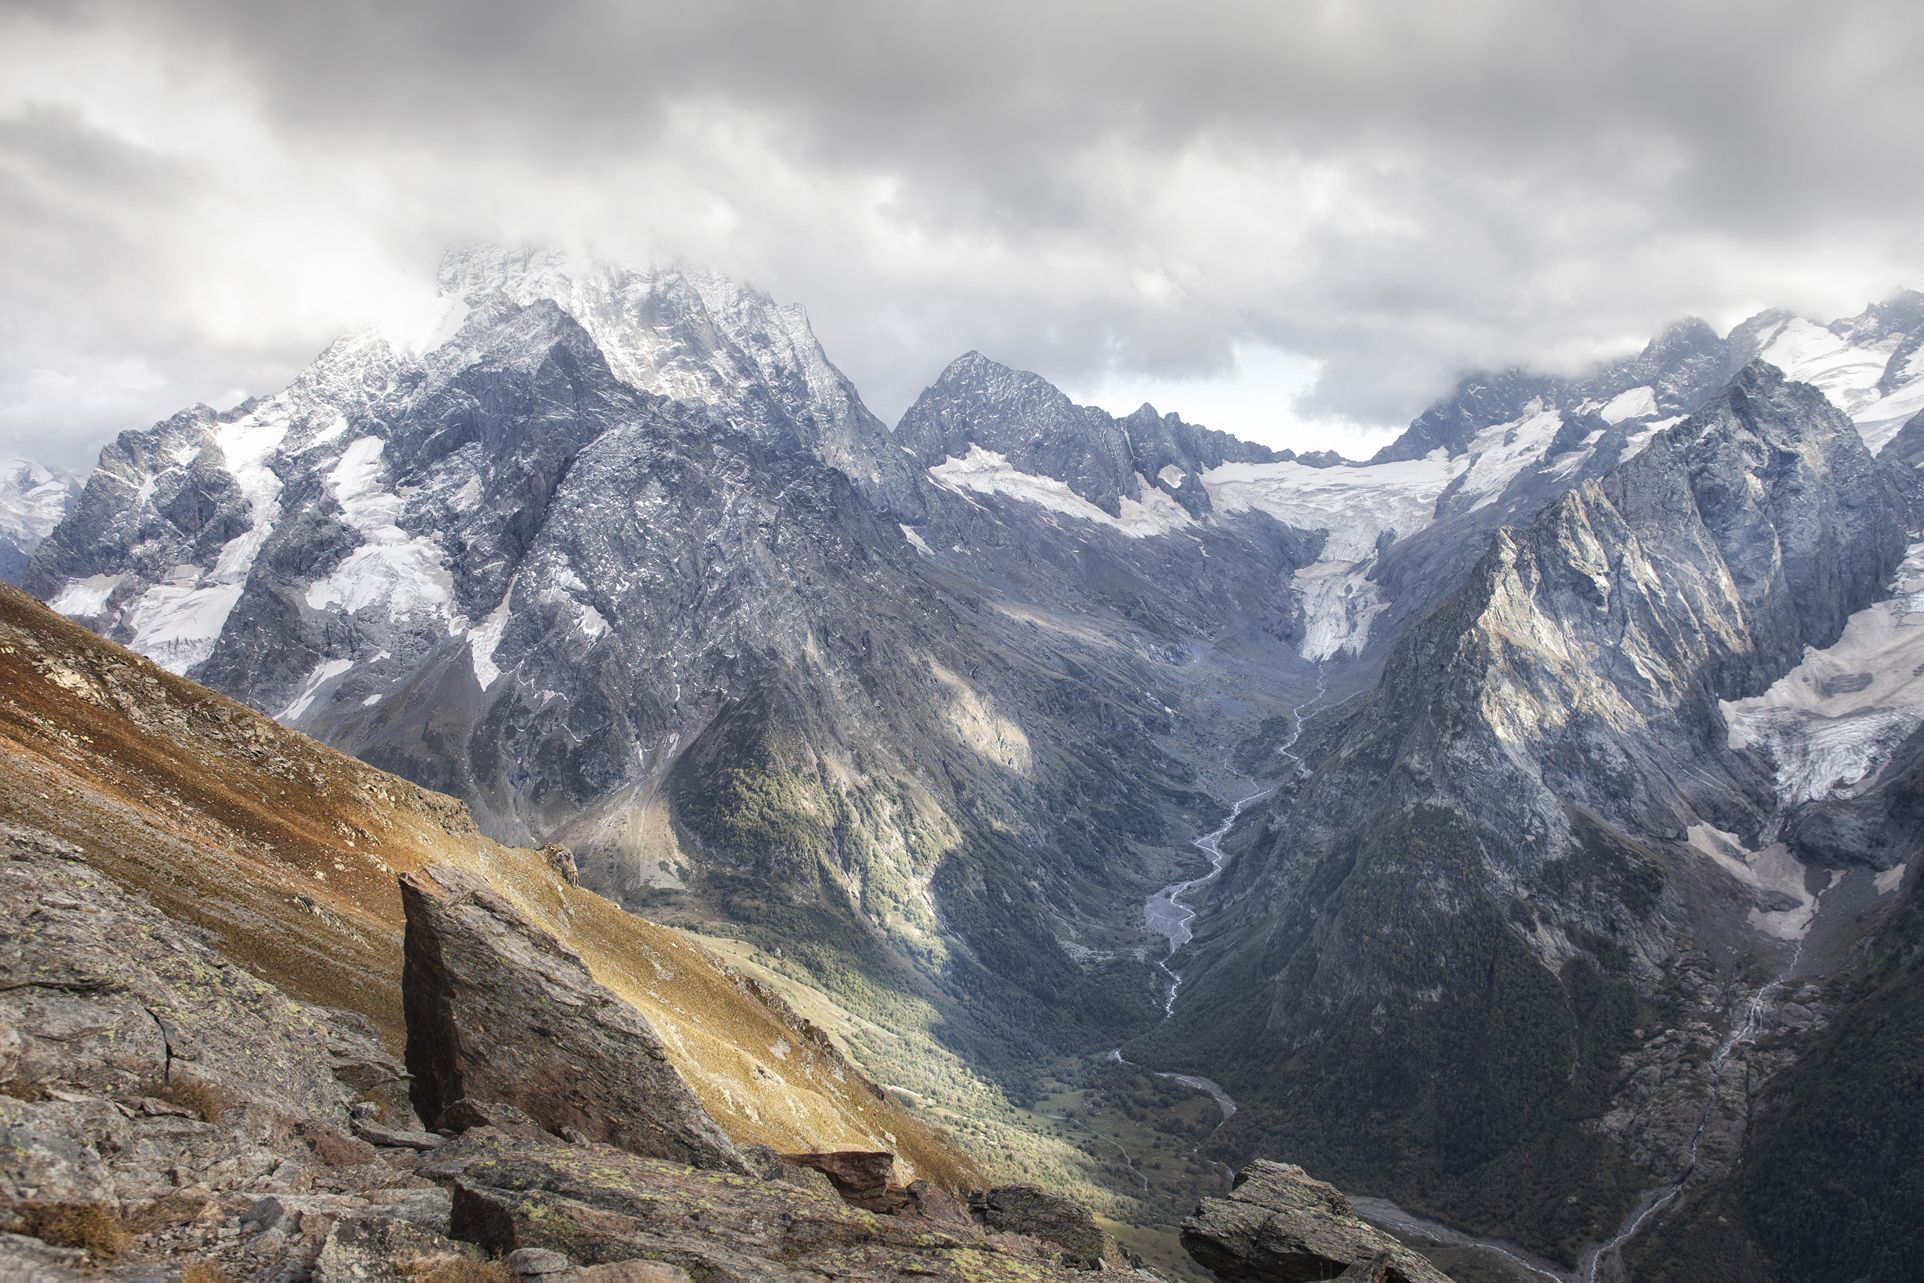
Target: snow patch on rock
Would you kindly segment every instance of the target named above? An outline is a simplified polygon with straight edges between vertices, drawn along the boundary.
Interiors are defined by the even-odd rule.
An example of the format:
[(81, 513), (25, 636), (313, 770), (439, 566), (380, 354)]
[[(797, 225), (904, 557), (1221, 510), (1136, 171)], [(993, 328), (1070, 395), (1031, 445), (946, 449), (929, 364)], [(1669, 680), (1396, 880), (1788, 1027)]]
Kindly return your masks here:
[(0, 540), (11, 542), (24, 555), (51, 533), (78, 495), (78, 484), (71, 476), (25, 460), (0, 460)]
[(1320, 662), (1359, 652), (1367, 642), (1372, 621), (1389, 605), (1368, 576), (1374, 562), (1373, 558), (1360, 561), (1319, 561), (1296, 571), (1292, 578), (1304, 615), (1304, 636), (1299, 649), (1304, 658)]
[(468, 637), (469, 652), (474, 674), (482, 690), (488, 690), (500, 676), (501, 670), (494, 661), (494, 655), (504, 633), (509, 617), (510, 590), (481, 626), (471, 631)]
[(1496, 502), (1515, 478), (1543, 455), (1563, 424), (1562, 412), (1553, 407), (1545, 408), (1541, 401), (1533, 401), (1520, 418), (1485, 429), (1471, 441), (1468, 453), (1469, 464), (1462, 483), (1461, 496), (1470, 500), (1467, 507), (1472, 511)]
[(314, 703), (328, 684), (354, 667), (354, 660), (347, 658), (338, 658), (322, 661), (312, 670), (295, 696), (277, 716), (277, 720), (289, 725), (295, 724)]
[(53, 611), (78, 620), (85, 620), (99, 615), (105, 610), (108, 599), (125, 579), (124, 574), (99, 574), (69, 581), (47, 604)]
[(1134, 539), (1173, 533), (1196, 523), (1194, 518), (1163, 491), (1144, 483), (1142, 500), (1120, 499), (1120, 515), (1113, 516), (1073, 491), (1066, 483), (1055, 478), (1022, 472), (1014, 467), (1004, 455), (973, 444), (965, 457), (948, 459), (928, 471), (932, 478), (949, 489), (999, 494), (1048, 509), (1059, 514), (1108, 527)]
[(1775, 843), (1753, 853), (1736, 836), (1703, 822), (1687, 829), (1687, 843), (1741, 883), (1760, 892), (1760, 904), (1749, 911), (1748, 923), (1761, 933), (1783, 940), (1801, 940), (1806, 936), (1815, 917), (1817, 897), (1806, 889), (1807, 866), (1792, 855), (1784, 843)]
[(199, 574), (190, 567), (182, 567), (193, 576), (181, 581), (168, 581), (153, 585), (129, 607), (125, 619), (132, 638), (131, 646), (170, 672), (184, 674), (210, 656), (227, 619), (244, 589), (244, 578), (221, 582), (201, 583)]
[(1924, 409), (1924, 383), (1915, 352), (1897, 372), (1899, 382), (1887, 392), (1883, 380), (1901, 341), (1891, 337), (1869, 345), (1858, 345), (1834, 330), (1795, 316), (1784, 321), (1762, 341), (1759, 356), (1781, 368), (1788, 378), (1814, 385), (1851, 418), (1871, 451), (1879, 452), (1908, 420)]
[(182, 564), (164, 580), (151, 586), (127, 608), (125, 619), (130, 636), (129, 645), (172, 672), (184, 674), (209, 657), (280, 514), (281, 479), (270, 465), (289, 430), (292, 413), (285, 393), (260, 405), (251, 413), (215, 426), (209, 434), (226, 470), (232, 476), (248, 507), (248, 527), (223, 546), (211, 569)]
[(351, 614), (377, 606), (385, 607), (390, 619), (425, 613), (451, 618), (453, 614), (453, 581), (441, 550), (428, 538), (406, 532), (397, 523), (405, 510), (405, 501), (385, 489), (384, 440), (366, 435), (348, 445), (328, 475), (328, 485), (347, 522), (362, 533), (363, 541), (334, 571), (308, 588), (305, 601), (314, 609), (338, 609)]
[(1320, 661), (1359, 651), (1366, 642), (1372, 620), (1388, 605), (1368, 576), (1383, 536), (1407, 537), (1432, 523), (1440, 496), (1468, 465), (1464, 458), (1452, 460), (1439, 449), (1424, 459), (1371, 465), (1315, 468), (1295, 462), (1226, 464), (1206, 472), (1202, 479), (1215, 511), (1224, 515), (1258, 510), (1291, 527), (1326, 534), (1319, 561), (1298, 570), (1291, 579), (1304, 613), (1304, 637), (1300, 649), (1305, 658)]
[(1630, 420), (1654, 418), (1659, 413), (1655, 391), (1651, 386), (1643, 385), (1618, 394), (1600, 409), (1599, 414), (1605, 421), (1614, 425)]
[(1911, 546), (1892, 583), (1893, 596), (1852, 615), (1835, 644), (1822, 650), (1807, 649), (1800, 663), (1759, 696), (1721, 704), (1732, 749), (1756, 749), (1774, 762), (1780, 796), (1790, 805), (1838, 794), (1848, 796), (1881, 768), (1893, 748), (1924, 722), (1924, 541)]
[(1895, 344), (1891, 341), (1868, 348), (1857, 347), (1829, 329), (1799, 316), (1785, 319), (1760, 346), (1759, 356), (1782, 370), (1788, 379), (1816, 385), (1835, 406), (1854, 418), (1878, 398), (1877, 388)]

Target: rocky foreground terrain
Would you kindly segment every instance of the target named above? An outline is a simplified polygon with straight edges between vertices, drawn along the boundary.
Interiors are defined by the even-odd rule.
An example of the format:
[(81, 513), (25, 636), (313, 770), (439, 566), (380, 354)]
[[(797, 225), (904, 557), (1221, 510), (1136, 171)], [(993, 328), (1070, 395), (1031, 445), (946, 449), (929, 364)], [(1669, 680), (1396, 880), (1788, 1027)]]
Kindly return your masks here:
[[(94, 638), (11, 591), (0, 594), (0, 678), (7, 691), (0, 817), (0, 1279), (425, 1280), (1046, 1280), (1139, 1269), (1084, 1208), (1034, 1185), (991, 1185), (945, 1137), (908, 1116), (802, 1019), (694, 946), (579, 891), (566, 850), (518, 851), (482, 840), (456, 805), (361, 766)], [(1340, 1196), (1293, 1170), (1261, 1164), (1229, 1199), (1205, 1203), (1185, 1231), (1192, 1250), (1229, 1278), (1439, 1281), (1424, 1261), (1348, 1215)], [(398, 907), (400, 941), (383, 913)]]

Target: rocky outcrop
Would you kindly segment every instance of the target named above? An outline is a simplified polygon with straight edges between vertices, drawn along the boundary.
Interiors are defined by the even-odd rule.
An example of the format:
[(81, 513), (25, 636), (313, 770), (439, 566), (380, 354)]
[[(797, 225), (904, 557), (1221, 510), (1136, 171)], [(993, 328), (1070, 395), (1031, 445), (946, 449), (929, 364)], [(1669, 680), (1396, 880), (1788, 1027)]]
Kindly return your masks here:
[[(403, 1276), (554, 1279), (554, 1283), (652, 1283), (930, 1279), (977, 1283), (1058, 1283), (1074, 1277), (1056, 1243), (974, 1223), (947, 1194), (922, 1180), (901, 1188), (889, 1153), (814, 1154), (807, 1169), (757, 1150), (761, 1175), (742, 1172), (740, 1155), (657, 1064), (646, 1034), (567, 952), (517, 917), (504, 897), (473, 877), (440, 865), (409, 887), (411, 968), (430, 955), (445, 987), (409, 990), (418, 1064), (438, 1090), (470, 1092), (441, 1113), (447, 1133), (430, 1133), (382, 1094), (403, 1072), (352, 1016), (298, 1003), (221, 955), (207, 940), (106, 879), (60, 838), (11, 826), (0, 828), (0, 918), (15, 928), (0, 939), (0, 1279), (164, 1278), (193, 1263), (231, 1279), (369, 1283)], [(894, 1215), (852, 1207), (818, 1167), (876, 1187)], [(690, 1150), (708, 1166), (648, 1157), (584, 1139), (590, 1126), (619, 1141)], [(490, 1061), (489, 1075), (462, 1059), (469, 1051)], [(567, 1058), (574, 1080), (559, 1084), (554, 1067)], [(547, 1100), (521, 1089), (546, 1083)]]
[(232, 1278), (386, 1279), (399, 1259), (456, 1258), (469, 1250), (445, 1237), (450, 1197), (415, 1175), (422, 1138), (406, 1105), (384, 1091), (403, 1071), (355, 1017), (295, 1001), (223, 956), (208, 940), (107, 879), (59, 838), (8, 824), (0, 832), (0, 971), (0, 1232), (0, 1277), (44, 1280), (98, 1276), (95, 1269), (166, 1260), (214, 1265)]
[[(272, 1172), (287, 1154), (307, 1151), (292, 1134), (295, 1118), (345, 1133), (359, 1092), (334, 1071), (340, 1048), (360, 1045), (356, 1063), (389, 1058), (372, 1039), (260, 981), (135, 897), (106, 882), (70, 845), (48, 834), (0, 825), (0, 919), (12, 927), (0, 939), (0, 1123), (14, 1144), (0, 1144), (0, 1199), (50, 1201), (154, 1198), (177, 1191), (174, 1168), (219, 1170), (231, 1178)], [(140, 1161), (107, 1163), (100, 1147), (109, 1136), (114, 1158)]]
[(435, 865), (401, 880), (407, 924), (402, 994), (408, 1023), (407, 1057), (416, 1109), (432, 1123), (462, 1098), (511, 1104), (556, 1134), (576, 1134), (639, 1154), (706, 1168), (746, 1173), (751, 1166), (689, 1091), (645, 1016), (596, 982), (579, 956), (539, 929), (480, 877), (452, 866)]
[(641, 1259), (677, 1266), (712, 1283), (819, 1283), (823, 1280), (969, 1280), (978, 1283), (1067, 1280), (1082, 1276), (1057, 1262), (1054, 1245), (1006, 1234), (991, 1235), (967, 1223), (935, 1225), (915, 1217), (878, 1215), (785, 1182), (689, 1168), (594, 1144), (568, 1146), (549, 1139), (476, 1128), (451, 1142), (425, 1171), (450, 1182), (454, 1193), (452, 1224), (454, 1234), (499, 1255), (542, 1249), (588, 1268)]
[(990, 1229), (1035, 1238), (1060, 1249), (1060, 1263), (1080, 1270), (1129, 1269), (1133, 1264), (1111, 1235), (1100, 1227), (1087, 1207), (1034, 1185), (1016, 1184), (995, 1187), (971, 1196), (970, 1207), (975, 1216)]
[(837, 1151), (831, 1152), (789, 1154), (780, 1156), (781, 1164), (816, 1171), (825, 1176), (841, 1198), (851, 1205), (882, 1214), (898, 1212), (908, 1205), (907, 1189), (897, 1181), (895, 1156), (887, 1151)]
[(1348, 1199), (1333, 1186), (1312, 1178), (1298, 1166), (1259, 1160), (1240, 1171), (1228, 1197), (1205, 1199), (1181, 1227), (1182, 1246), (1200, 1263), (1223, 1279), (1270, 1283), (1316, 1283), (1336, 1279), (1359, 1283), (1450, 1283), (1448, 1277), (1415, 1252), (1357, 1217)]

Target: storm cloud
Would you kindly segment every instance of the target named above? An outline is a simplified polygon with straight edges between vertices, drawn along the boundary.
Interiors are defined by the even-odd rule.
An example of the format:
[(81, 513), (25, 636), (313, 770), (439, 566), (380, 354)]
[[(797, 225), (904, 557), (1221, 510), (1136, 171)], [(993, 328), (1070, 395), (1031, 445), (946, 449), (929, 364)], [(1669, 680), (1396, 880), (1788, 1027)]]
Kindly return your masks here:
[(893, 418), (950, 358), (972, 347), (1110, 403), (1193, 391), (1218, 426), (1283, 443), (1362, 448), (1410, 418), (1466, 368), (1517, 363), (1564, 368), (1625, 349), (1685, 313), (1726, 324), (1767, 305), (1843, 314), (1918, 278), (1924, 8), (1901, 3), (1724, 2), (938, 3), (273, 3), (239, 0), (11, 4), (0, 28), (0, 452), (78, 463), (107, 436), (188, 404), (273, 390), (337, 333), (419, 306), (442, 248), (475, 240), (533, 241), (713, 267), (807, 306), (824, 343), (882, 417)]

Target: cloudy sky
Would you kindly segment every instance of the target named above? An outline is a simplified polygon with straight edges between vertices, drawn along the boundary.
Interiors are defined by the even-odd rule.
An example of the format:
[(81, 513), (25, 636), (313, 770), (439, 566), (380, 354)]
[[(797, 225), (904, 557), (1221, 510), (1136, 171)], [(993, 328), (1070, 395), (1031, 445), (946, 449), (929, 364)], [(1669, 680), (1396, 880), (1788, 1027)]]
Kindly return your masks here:
[(1078, 395), (1125, 411), (1143, 400), (1273, 443), (1367, 449), (1475, 364), (1569, 366), (1623, 350), (1687, 312), (1726, 324), (1770, 304), (1834, 317), (1906, 284), (1923, 284), (1924, 7), (1911, 2), (1520, 0), (1128, 3), (704, 0), (683, 4), (501, 1), (0, 0), (0, 451), (76, 464), (110, 435), (201, 399), (218, 405), (278, 387), (335, 334), (417, 307), (442, 247), (485, 238), (711, 265), (807, 307), (829, 351), (891, 422), (947, 361), (969, 347), (1042, 373)]

